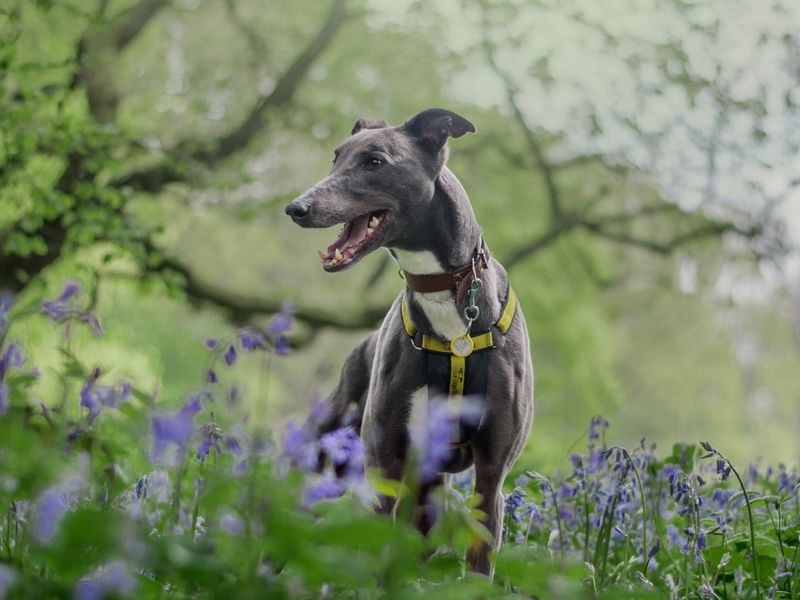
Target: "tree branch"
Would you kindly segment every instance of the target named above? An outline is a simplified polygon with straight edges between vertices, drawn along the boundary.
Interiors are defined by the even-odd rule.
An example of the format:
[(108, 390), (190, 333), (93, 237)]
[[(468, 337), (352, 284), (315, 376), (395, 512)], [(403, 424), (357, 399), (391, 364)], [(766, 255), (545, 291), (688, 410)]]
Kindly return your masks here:
[(149, 22), (158, 12), (169, 4), (169, 0), (142, 0), (115, 18), (110, 33), (110, 37), (116, 50), (119, 51), (123, 49), (134, 40)]
[(518, 124), (537, 165), (543, 176), (550, 207), (551, 222), (556, 222), (562, 217), (564, 213), (559, 190), (555, 181), (554, 169), (546, 158), (543, 150), (536, 136), (527, 121), (520, 107), (516, 97), (517, 89), (510, 76), (499, 67), (495, 59), (491, 42), (484, 37), (483, 49), (488, 63), (491, 69), (502, 82), (506, 96), (506, 100), (511, 108), (515, 119)]
[[(255, 317), (281, 312), (283, 300), (273, 299), (257, 300), (243, 297), (223, 291), (201, 280), (185, 265), (175, 258), (163, 257), (156, 266), (146, 267), (146, 273), (162, 275), (170, 272), (178, 275), (182, 281), (182, 288), (185, 292), (189, 301), (196, 305), (210, 305), (225, 312), (233, 323), (240, 325), (249, 324)], [(385, 316), (387, 309), (386, 305), (367, 307), (357, 314), (325, 313), (314, 307), (295, 306), (295, 318), (314, 329), (329, 327), (350, 331), (374, 328)], [(156, 255), (160, 252), (149, 242), (145, 242), (146, 250), (152, 255)]]
[[(267, 95), (261, 97), (240, 124), (229, 133), (214, 141), (209, 148), (191, 151), (187, 150), (192, 144), (188, 142), (182, 142), (173, 150), (168, 153), (173, 160), (187, 156), (191, 160), (213, 167), (233, 154), (245, 148), (265, 126), (265, 113), (270, 109), (286, 105), (293, 99), (299, 86), (314, 62), (331, 41), (346, 17), (346, 0), (334, 0), (332, 8), (323, 26), (309, 44), (295, 59), (279, 79), (274, 89)], [(185, 179), (185, 171), (165, 162), (139, 171), (135, 171), (122, 176), (111, 182), (113, 187), (130, 186), (149, 192), (156, 192), (169, 183)]]

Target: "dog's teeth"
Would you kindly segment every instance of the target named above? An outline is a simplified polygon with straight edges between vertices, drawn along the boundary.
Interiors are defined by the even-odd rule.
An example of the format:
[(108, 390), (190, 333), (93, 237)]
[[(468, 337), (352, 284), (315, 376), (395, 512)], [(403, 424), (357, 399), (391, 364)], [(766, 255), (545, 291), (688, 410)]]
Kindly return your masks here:
[(374, 231), (375, 230), (371, 227), (368, 227), (367, 230), (367, 235), (371, 235)]
[(374, 216), (370, 219), (369, 224), (369, 228), (375, 229), (379, 224), (380, 220), (378, 217)]
[(335, 249), (335, 253), (334, 255), (337, 262), (342, 260), (343, 258), (343, 256), (339, 249), (337, 249), (339, 248)]
[(324, 261), (328, 256), (327, 254), (320, 250), (318, 251), (320, 259)]

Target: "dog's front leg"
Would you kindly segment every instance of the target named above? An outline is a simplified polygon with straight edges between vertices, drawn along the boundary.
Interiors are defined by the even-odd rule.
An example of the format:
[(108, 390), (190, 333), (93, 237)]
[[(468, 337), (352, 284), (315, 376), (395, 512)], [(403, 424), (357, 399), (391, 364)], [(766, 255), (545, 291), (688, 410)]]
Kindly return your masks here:
[[(363, 419), (361, 432), (365, 445), (367, 467), (378, 467), (383, 478), (398, 481), (403, 479), (409, 440), (408, 427), (413, 394), (425, 384), (425, 365), (422, 353), (412, 347), (399, 319), (399, 304), (395, 303), (393, 309), (380, 331), (370, 378), (370, 385)], [(394, 499), (386, 497), (381, 500), (381, 512), (391, 513), (394, 507)]]

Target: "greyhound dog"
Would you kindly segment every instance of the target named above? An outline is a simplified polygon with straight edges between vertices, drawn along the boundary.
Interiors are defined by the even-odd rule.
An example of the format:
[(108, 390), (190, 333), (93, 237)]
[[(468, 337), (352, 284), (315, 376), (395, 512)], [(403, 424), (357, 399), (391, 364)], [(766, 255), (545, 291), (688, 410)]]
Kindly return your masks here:
[[(301, 227), (320, 228), (343, 224), (341, 235), (320, 256), (324, 271), (337, 272), (351, 267), (378, 247), (387, 248), (400, 267), (406, 283), (377, 331), (373, 331), (346, 359), (338, 386), (327, 402), (327, 418), (319, 426), (320, 433), (343, 425), (350, 414), (365, 444), (367, 466), (379, 468), (387, 479), (401, 480), (406, 464), (412, 406), (431, 383), (431, 364), (443, 356), (450, 366), (445, 365), (444, 392), (462, 396), (472, 380), (480, 389), (470, 391), (484, 397), (480, 422), (459, 446), (459, 458), (445, 469), (454, 473), (475, 465), (475, 487), (492, 544), (481, 543), (468, 550), (468, 560), (473, 570), (492, 575), (490, 551), (499, 547), (504, 506), (501, 488), (506, 475), (524, 447), (533, 419), (533, 374), (526, 324), (502, 265), (490, 257), (465, 190), (445, 164), (448, 155), (447, 140), (475, 131), (475, 127), (461, 116), (443, 109), (428, 109), (396, 128), (381, 120), (358, 120), (347, 140), (338, 147), (330, 174), (288, 205), (285, 212)], [(384, 498), (383, 510), (391, 512), (394, 501)], [(470, 355), (485, 357), (473, 369)]]

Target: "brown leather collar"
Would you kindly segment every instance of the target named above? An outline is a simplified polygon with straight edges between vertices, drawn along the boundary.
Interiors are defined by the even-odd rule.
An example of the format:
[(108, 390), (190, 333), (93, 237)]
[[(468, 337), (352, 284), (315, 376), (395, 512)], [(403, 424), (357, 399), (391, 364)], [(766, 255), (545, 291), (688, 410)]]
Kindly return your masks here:
[(451, 290), (456, 289), (456, 301), (460, 303), (463, 299), (470, 284), (474, 278), (473, 269), (473, 259), (475, 266), (474, 274), (478, 276), (489, 267), (490, 254), (482, 237), (479, 246), (474, 252), (473, 258), (469, 263), (453, 271), (447, 273), (428, 275), (420, 275), (403, 272), (404, 277), (409, 287), (416, 292), (427, 293)]

